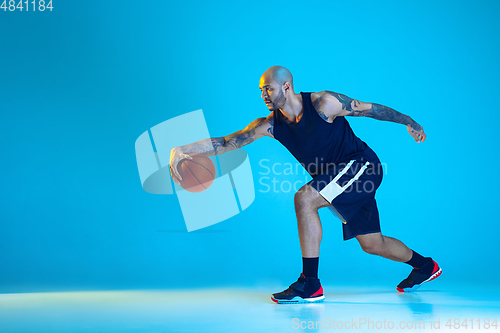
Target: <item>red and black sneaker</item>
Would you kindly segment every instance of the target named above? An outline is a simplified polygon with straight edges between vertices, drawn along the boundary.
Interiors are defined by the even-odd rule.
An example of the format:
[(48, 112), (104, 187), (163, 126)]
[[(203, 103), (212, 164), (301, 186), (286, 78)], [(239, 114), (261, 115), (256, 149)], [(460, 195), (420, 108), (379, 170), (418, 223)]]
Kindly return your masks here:
[(404, 280), (396, 287), (399, 292), (409, 292), (414, 291), (418, 289), (422, 283), (428, 282), (436, 278), (441, 275), (442, 271), (438, 264), (435, 261), (431, 259), (427, 264), (423, 265), (420, 269), (414, 268), (408, 277)]
[(279, 293), (272, 294), (271, 299), (275, 302), (281, 304), (313, 303), (321, 302), (324, 300), (323, 289), (318, 278), (310, 277), (305, 277), (302, 272), (297, 281), (290, 285), (289, 288)]

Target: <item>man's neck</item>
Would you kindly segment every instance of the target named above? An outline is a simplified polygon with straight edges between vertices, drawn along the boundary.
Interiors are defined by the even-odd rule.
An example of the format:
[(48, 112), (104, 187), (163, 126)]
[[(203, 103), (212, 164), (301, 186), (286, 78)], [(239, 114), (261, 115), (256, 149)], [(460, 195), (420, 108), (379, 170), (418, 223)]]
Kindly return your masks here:
[(292, 94), (290, 98), (288, 99), (286, 104), (281, 108), (280, 109), (283, 114), (293, 122), (298, 122), (302, 116), (303, 112), (303, 105), (302, 96), (299, 92), (299, 94)]

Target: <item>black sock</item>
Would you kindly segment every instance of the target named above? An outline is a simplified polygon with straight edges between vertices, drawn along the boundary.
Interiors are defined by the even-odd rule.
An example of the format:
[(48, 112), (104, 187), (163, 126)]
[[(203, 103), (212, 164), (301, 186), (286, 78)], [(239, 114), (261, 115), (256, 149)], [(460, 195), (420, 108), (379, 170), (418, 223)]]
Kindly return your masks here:
[(426, 264), (431, 260), (433, 260), (429, 257), (424, 257), (412, 250), (412, 257), (409, 261), (405, 262), (415, 268), (419, 269)]
[(311, 258), (306, 258), (302, 257), (303, 263), (303, 274), (307, 277), (315, 277), (317, 278), (318, 273), (319, 257)]

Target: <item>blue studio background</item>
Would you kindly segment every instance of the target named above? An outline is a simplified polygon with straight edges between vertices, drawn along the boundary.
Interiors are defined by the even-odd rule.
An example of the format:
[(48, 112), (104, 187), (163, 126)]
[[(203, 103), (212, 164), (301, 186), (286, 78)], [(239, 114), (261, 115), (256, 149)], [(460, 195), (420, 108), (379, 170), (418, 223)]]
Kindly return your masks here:
[[(170, 288), (287, 285), (299, 276), (301, 259), (292, 192), (265, 192), (267, 187), (259, 183), (262, 159), (269, 159), (269, 163), (297, 163), (277, 141), (266, 137), (244, 148), (250, 156), (257, 196), (250, 208), (226, 221), (188, 234), (175, 195), (153, 195), (142, 190), (135, 159), (134, 142), (141, 133), (164, 120), (202, 108), (212, 137), (226, 135), (243, 128), (254, 119), (269, 114), (258, 88), (260, 75), (271, 65), (285, 65), (294, 75), (295, 92), (333, 90), (363, 101), (387, 105), (416, 119), (428, 135), (425, 144), (415, 144), (403, 125), (367, 119), (348, 118), (356, 134), (375, 150), (388, 169), (377, 195), (383, 234), (398, 238), (423, 255), (433, 256), (445, 270), (435, 286), (463, 282), (490, 286), (499, 269), (490, 261), (498, 256), (497, 190), (499, 185), (497, 128), (499, 121), (496, 102), (500, 87), (498, 3), (493, 1), (273, 1), (264, 3), (224, 1), (53, 1), (53, 12), (0, 12), (0, 136), (1, 140), (0, 217), (0, 292), (142, 288)], [(356, 240), (342, 242), (341, 223), (326, 210), (319, 210), (324, 224), (319, 273), (323, 283), (368, 285), (378, 283), (392, 288), (409, 273), (410, 267), (362, 252)], [(305, 181), (301, 175), (276, 175), (282, 181)]]

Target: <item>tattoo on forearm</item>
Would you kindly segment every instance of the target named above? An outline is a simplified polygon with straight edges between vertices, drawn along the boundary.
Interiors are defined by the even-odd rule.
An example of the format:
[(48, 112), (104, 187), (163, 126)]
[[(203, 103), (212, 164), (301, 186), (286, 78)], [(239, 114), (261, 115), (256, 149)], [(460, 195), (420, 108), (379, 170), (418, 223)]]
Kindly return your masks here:
[(211, 143), (214, 150), (212, 155), (216, 155), (221, 148), (224, 144), (225, 140), (223, 137), (219, 137), (215, 138), (211, 138)]
[(225, 138), (224, 150), (223, 152), (239, 148), (254, 141), (253, 137), (255, 133), (254, 129), (249, 129), (251, 130), (243, 131), (239, 131), (233, 134), (226, 137)]
[[(241, 147), (254, 141), (256, 136), (256, 129), (266, 121), (266, 118), (258, 118), (244, 129), (224, 137), (216, 137), (198, 141), (181, 147), (183, 153), (187, 154), (198, 153), (204, 154), (210, 156), (221, 154)], [(271, 118), (269, 121), (270, 125), (267, 131), (273, 136), (273, 126), (274, 122)]]
[(410, 125), (414, 130), (421, 131), (421, 126), (415, 122), (412, 118), (393, 109), (379, 104), (372, 103), (372, 108), (367, 112), (369, 112), (368, 116), (376, 119), (381, 120), (390, 121), (406, 125)]
[(186, 145), (180, 147), (182, 152), (186, 154), (193, 154), (197, 153), (204, 154), (210, 156), (216, 155), (221, 148), (224, 144), (224, 137), (218, 137), (216, 138), (211, 138), (202, 140)]

